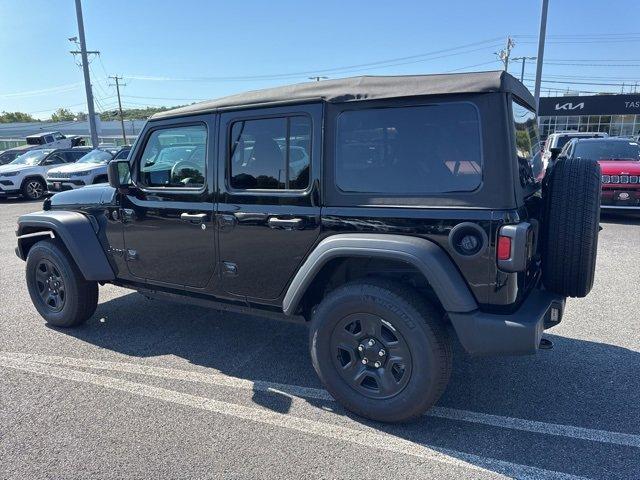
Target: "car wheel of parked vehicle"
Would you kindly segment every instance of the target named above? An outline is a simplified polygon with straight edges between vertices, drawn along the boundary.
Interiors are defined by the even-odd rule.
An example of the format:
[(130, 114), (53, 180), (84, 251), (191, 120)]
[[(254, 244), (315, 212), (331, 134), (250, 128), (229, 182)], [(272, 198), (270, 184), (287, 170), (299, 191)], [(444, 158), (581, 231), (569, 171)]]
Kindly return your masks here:
[(561, 159), (554, 165), (545, 192), (545, 208), (546, 224), (543, 251), (543, 282), (546, 288), (559, 294), (572, 297), (585, 297), (592, 288), (594, 280), (599, 228), (601, 183), (601, 172), (598, 163), (594, 161), (575, 159)]
[(97, 282), (86, 281), (73, 261), (68, 259), (68, 255), (63, 248), (53, 241), (46, 240), (36, 243), (30, 250), (27, 258), (26, 273), (27, 284), (30, 296), (35, 307), (47, 323), (59, 327), (70, 327), (78, 325), (86, 321), (95, 311), (98, 300), (98, 287)]
[(29, 199), (34, 200), (40, 199), (44, 195), (47, 190), (46, 184), (43, 180), (36, 178), (29, 178), (31, 179), (26, 179), (23, 183), (21, 191), (23, 196)]
[(419, 416), (436, 403), (446, 387), (451, 371), (452, 358), (450, 342), (439, 312), (411, 289), (389, 281), (372, 279), (347, 284), (331, 292), (319, 305), (312, 318), (310, 332), (310, 348), (313, 365), (321, 380), (332, 396), (349, 410), (359, 415), (378, 421), (393, 422), (406, 421)]

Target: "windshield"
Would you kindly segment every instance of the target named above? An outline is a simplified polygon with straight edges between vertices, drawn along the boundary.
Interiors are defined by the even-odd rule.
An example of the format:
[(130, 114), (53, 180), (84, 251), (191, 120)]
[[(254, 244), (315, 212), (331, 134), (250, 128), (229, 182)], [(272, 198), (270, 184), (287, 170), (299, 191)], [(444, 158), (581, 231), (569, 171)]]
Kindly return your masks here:
[(113, 158), (112, 154), (106, 151), (98, 149), (94, 149), (77, 161), (77, 163), (92, 163), (97, 164), (106, 163)]
[(10, 164), (15, 165), (36, 165), (46, 156), (52, 151), (50, 150), (34, 150), (21, 155), (14, 159)]
[(611, 160), (640, 160), (640, 148), (637, 142), (629, 141), (623, 141), (604, 140), (600, 141), (593, 141), (577, 142), (575, 146), (574, 157), (583, 159), (602, 160), (600, 159)]

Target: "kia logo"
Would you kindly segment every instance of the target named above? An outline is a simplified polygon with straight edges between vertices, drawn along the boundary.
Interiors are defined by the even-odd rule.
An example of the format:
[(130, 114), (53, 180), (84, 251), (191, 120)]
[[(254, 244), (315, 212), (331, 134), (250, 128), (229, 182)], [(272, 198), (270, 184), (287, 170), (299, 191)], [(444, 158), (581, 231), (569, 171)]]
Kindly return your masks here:
[(570, 110), (583, 109), (584, 107), (584, 102), (580, 102), (580, 103), (574, 105), (571, 101), (567, 103), (561, 104), (560, 103), (556, 103), (555, 108), (555, 110)]
[(629, 199), (630, 195), (627, 193), (625, 192), (623, 192), (619, 194), (619, 199), (621, 200), (625, 200)]

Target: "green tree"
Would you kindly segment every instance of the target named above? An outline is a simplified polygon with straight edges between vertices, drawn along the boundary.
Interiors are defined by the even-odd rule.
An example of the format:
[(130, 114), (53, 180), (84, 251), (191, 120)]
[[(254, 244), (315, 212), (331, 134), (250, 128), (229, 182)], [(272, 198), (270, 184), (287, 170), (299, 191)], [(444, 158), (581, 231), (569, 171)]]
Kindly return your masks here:
[(0, 123), (5, 123), (28, 122), (37, 122), (38, 120), (34, 118), (29, 114), (21, 112), (10, 112), (2, 111), (0, 114)]
[(51, 116), (51, 122), (73, 121), (75, 119), (75, 115), (69, 110), (64, 108), (58, 108)]

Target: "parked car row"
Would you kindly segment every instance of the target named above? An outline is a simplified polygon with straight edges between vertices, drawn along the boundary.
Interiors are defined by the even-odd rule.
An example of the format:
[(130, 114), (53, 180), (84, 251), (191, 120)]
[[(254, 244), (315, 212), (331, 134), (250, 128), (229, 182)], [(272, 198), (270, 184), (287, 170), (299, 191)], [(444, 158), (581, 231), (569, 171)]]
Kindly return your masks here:
[(94, 149), (82, 146), (71, 146), (62, 148), (43, 148), (29, 149), (6, 164), (0, 166), (0, 197), (21, 196), (33, 200), (37, 200), (49, 192), (54, 193), (58, 191), (76, 188), (95, 183), (102, 183), (107, 181), (106, 171), (108, 162), (115, 158), (126, 158), (130, 150), (130, 146), (109, 148), (101, 147)]
[(4, 165), (9, 163), (19, 156), (31, 150), (47, 148), (55, 149), (76, 147), (84, 145), (84, 140), (79, 136), (67, 136), (57, 131), (52, 132), (45, 132), (32, 135), (26, 137), (26, 144), (11, 148), (0, 152), (0, 165)]

